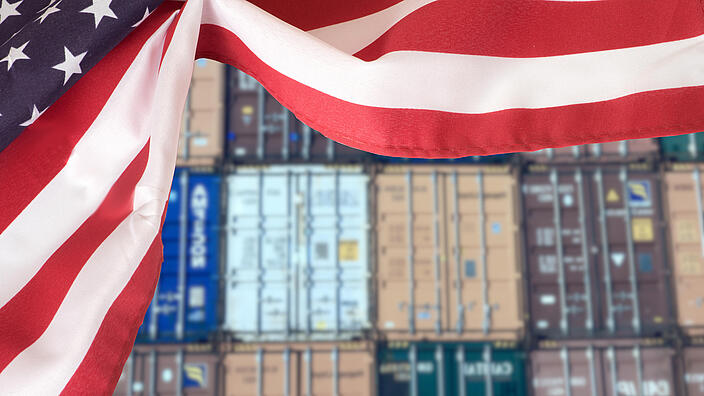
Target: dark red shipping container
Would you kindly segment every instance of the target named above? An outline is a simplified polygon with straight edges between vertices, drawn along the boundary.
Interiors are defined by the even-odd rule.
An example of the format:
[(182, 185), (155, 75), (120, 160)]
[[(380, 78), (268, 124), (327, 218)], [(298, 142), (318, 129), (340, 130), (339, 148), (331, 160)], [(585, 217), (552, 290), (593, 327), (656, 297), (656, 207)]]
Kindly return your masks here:
[(684, 388), (686, 396), (704, 396), (704, 345), (692, 345), (684, 348), (682, 358), (683, 362), (682, 379), (684, 383)]
[(672, 308), (668, 287), (662, 215), (659, 193), (660, 177), (644, 163), (627, 165), (564, 165), (556, 166), (532, 165), (524, 175), (522, 185), (524, 211), (526, 255), (530, 295), (529, 299), (531, 331), (539, 338), (590, 337), (599, 336), (614, 337), (659, 336), (673, 325)]
[(227, 129), (227, 156), (229, 160), (238, 163), (315, 161), (316, 162), (358, 162), (368, 157), (367, 153), (343, 145), (326, 138), (321, 134), (305, 125), (284, 107), (253, 78), (244, 73), (233, 68), (227, 68), (227, 113), (226, 117)]
[(546, 149), (530, 152), (520, 153), (525, 160), (543, 163), (549, 162), (553, 163), (598, 162), (627, 162), (651, 160), (655, 159), (658, 155), (659, 147), (656, 139), (647, 138), (645, 139), (636, 139), (596, 144), (590, 144), (550, 149)]
[(530, 353), (530, 382), (534, 396), (673, 396), (679, 395), (674, 360), (675, 350), (667, 347), (642, 345), (642, 340), (602, 340), (598, 342), (554, 342), (548, 347), (535, 350)]

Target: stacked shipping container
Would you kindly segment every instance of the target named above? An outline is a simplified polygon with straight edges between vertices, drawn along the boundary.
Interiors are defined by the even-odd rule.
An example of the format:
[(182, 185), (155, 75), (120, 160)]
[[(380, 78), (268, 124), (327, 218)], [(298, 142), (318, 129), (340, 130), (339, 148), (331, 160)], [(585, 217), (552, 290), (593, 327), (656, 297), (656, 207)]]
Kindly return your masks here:
[(702, 138), (697, 135), (661, 139), (660, 151), (654, 139), (598, 144), (487, 158), (421, 161), (373, 156), (332, 142), (297, 120), (251, 77), (213, 62), (196, 62), (163, 235), (165, 261), (155, 295), (115, 393), (119, 395), (562, 395), (704, 395), (704, 293), (704, 227), (701, 164), (670, 163), (662, 171), (657, 166), (658, 156), (669, 161), (698, 160)]

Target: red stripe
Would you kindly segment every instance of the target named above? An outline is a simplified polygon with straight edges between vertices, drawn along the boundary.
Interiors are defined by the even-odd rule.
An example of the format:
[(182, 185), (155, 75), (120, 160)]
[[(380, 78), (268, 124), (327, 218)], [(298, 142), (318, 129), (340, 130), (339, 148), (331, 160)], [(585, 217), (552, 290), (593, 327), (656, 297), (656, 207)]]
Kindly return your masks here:
[(514, 109), (476, 115), (412, 109), (389, 109), (359, 105), (340, 100), (310, 88), (279, 73), (258, 59), (235, 35), (223, 28), (213, 25), (202, 25), (196, 57), (206, 57), (231, 64), (252, 75), (266, 86), (273, 95), (302, 121), (332, 139), (349, 146), (383, 155), (413, 157), (446, 158), (535, 150), (544, 148), (603, 142), (634, 138), (645, 138), (704, 130), (704, 87), (683, 88), (646, 92), (608, 101), (540, 109)]
[(297, 0), (247, 0), (253, 4), (282, 20), (303, 30), (308, 30), (322, 27), (358, 18), (380, 11), (400, 2), (400, 0)]
[(27, 128), (6, 148), (0, 154), (0, 191), (13, 193), (0, 195), (0, 234), (65, 165), (74, 147), (95, 119), (130, 65), (147, 40), (164, 22), (181, 3), (170, 2), (159, 7), (123, 41), (86, 74), (48, 109), (37, 121)]
[(414, 12), (395, 25), (373, 43), (355, 55), (370, 62), (391, 51), (410, 50), (507, 57), (536, 57), (561, 55), (646, 45), (694, 37), (704, 33), (704, 17), (698, 0), (665, 1), (661, 0), (642, 0), (566, 2), (511, 0), (443, 0), (430, 4)]
[(133, 346), (138, 328), (145, 314), (155, 290), (162, 259), (161, 233), (158, 233), (140, 264), (128, 283), (109, 309), (85, 357), (61, 394), (66, 395), (111, 395), (117, 383), (123, 367)]
[(4, 369), (16, 356), (38, 339), (50, 323), (76, 277), (90, 257), (100, 245), (133, 210), (134, 190), (144, 171), (149, 157), (149, 141), (122, 174), (113, 186), (100, 206), (62, 246), (50, 257), (35, 276), (6, 304), (0, 310), (0, 347), (0, 372)]

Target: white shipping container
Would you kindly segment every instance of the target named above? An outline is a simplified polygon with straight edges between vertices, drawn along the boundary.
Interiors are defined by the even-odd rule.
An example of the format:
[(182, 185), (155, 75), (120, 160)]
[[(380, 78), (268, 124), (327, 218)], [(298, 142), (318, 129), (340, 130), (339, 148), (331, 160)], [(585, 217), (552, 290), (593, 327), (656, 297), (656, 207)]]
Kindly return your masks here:
[(281, 165), (262, 168), (243, 168), (228, 176), (227, 271), (225, 329), (244, 340), (316, 340), (349, 338), (370, 327), (369, 315), (368, 194), (368, 178), (360, 167), (292, 166)]

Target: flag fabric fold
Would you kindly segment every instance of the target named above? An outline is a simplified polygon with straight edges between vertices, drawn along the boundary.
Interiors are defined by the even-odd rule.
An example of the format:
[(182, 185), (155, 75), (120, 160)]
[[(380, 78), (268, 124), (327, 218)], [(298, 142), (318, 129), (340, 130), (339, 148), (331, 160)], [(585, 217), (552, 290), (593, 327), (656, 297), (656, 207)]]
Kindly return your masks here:
[[(0, 393), (12, 395), (111, 394), (154, 291), (161, 261), (160, 231), (175, 163), (179, 126), (195, 57), (206, 57), (233, 65), (255, 77), (301, 120), (337, 142), (383, 155), (437, 158), (500, 153), (692, 132), (704, 129), (704, 12), (700, 0), (541, 1), (511, 0), (365, 0), (355, 1), (213, 0), (163, 1), (118, 3), (111, 0), (45, 1), (39, 5), (22, 0), (0, 4), (0, 84), (0, 301)], [(41, 39), (32, 33), (68, 14), (95, 36), (79, 49), (61, 44), (47, 52), (34, 45)], [(75, 30), (56, 25), (67, 34)]]

